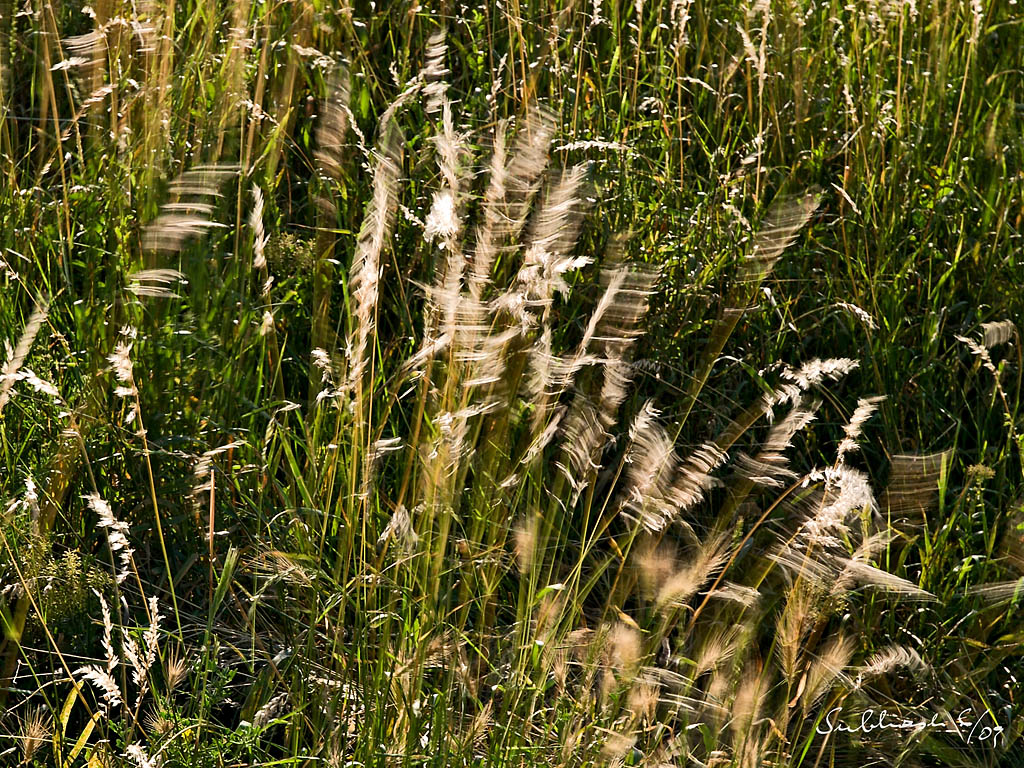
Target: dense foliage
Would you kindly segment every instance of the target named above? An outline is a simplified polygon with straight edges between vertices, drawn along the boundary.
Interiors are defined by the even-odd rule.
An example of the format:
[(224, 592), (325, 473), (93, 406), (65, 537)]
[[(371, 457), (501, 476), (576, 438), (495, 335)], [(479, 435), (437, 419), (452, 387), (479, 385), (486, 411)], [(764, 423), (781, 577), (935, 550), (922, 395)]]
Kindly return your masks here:
[[(0, 502), (0, 765), (589, 765), (714, 766), (1024, 765), (1020, 601), (1024, 564), (1020, 326), (1024, 205), (1024, 16), (1015, 2), (579, 2), (464, 4), (97, 0), (93, 5), (0, 2)], [(932, 724), (856, 730), (866, 710)]]

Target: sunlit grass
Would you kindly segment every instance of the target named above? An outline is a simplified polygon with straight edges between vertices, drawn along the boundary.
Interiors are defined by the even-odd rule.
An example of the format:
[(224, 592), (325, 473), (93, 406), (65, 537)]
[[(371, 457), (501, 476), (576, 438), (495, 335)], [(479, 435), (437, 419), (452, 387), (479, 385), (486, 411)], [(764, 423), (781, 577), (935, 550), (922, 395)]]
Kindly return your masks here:
[[(679, 2), (466, 6), (172, 3), (98, 4), (0, 6), (0, 337), (6, 341), (0, 384), (0, 603), (3, 619), (0, 765), (157, 765), (1011, 765), (1019, 753), (1021, 498), (1020, 360), (1022, 15), (1008, 3), (706, 4)], [(854, 723), (871, 706), (927, 717), (970, 710), (1007, 730), (984, 739), (938, 731), (822, 735), (820, 725), (839, 706)]]

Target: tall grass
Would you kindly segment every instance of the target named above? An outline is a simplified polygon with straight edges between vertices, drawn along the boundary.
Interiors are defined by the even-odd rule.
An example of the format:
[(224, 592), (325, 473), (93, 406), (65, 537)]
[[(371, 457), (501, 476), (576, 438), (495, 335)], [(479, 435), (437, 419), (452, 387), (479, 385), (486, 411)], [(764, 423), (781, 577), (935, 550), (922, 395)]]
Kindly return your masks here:
[[(4, 156), (0, 332), (8, 341), (0, 381), (2, 765), (126, 765), (998, 765), (1019, 762), (1020, 432), (1020, 278), (1020, 15), (1013, 4), (580, 4), (369, 8), (315, 4), (103, 3), (87, 8), (42, 3), (0, 7), (0, 151)], [(828, 731), (882, 708), (943, 727)]]

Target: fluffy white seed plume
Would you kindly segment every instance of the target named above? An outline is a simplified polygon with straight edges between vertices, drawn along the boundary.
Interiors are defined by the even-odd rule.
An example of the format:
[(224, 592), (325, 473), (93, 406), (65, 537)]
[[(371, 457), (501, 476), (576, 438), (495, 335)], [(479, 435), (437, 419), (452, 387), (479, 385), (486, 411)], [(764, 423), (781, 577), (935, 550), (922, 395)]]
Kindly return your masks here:
[(719, 480), (710, 474), (727, 460), (727, 454), (715, 443), (708, 442), (693, 451), (683, 464), (674, 480), (672, 494), (678, 506), (678, 513), (686, 512), (702, 500), (706, 492), (719, 485)]
[(843, 673), (847, 667), (856, 649), (856, 642), (850, 635), (838, 634), (828, 642), (809, 666), (805, 674), (806, 678), (802, 696), (802, 703), (805, 712), (811, 708)]
[(803, 580), (822, 588), (835, 584), (842, 567), (834, 556), (818, 552), (808, 553), (806, 547), (789, 542), (780, 542), (766, 555), (767, 559), (779, 565), (791, 581)]
[(948, 469), (952, 453), (946, 452), (923, 455), (896, 455), (891, 457), (889, 482), (879, 501), (880, 509), (894, 521), (905, 526), (918, 523), (927, 512), (935, 508), (938, 500), (939, 482)]
[(136, 708), (141, 701), (145, 693), (150, 672), (157, 659), (159, 648), (159, 625), (162, 617), (159, 611), (159, 604), (155, 596), (148, 599), (150, 618), (150, 625), (145, 632), (143, 638), (143, 643), (141, 647), (126, 630), (122, 629), (122, 650), (132, 669), (132, 679), (138, 690)]
[(59, 392), (53, 384), (41, 378), (28, 368), (25, 368), (13, 375), (14, 381), (24, 381), (37, 392), (47, 395), (59, 401), (60, 397)]
[(788, 468), (788, 458), (784, 452), (791, 447), (794, 437), (816, 418), (814, 408), (797, 404), (788, 412), (786, 416), (772, 427), (760, 450), (754, 458), (742, 454), (738, 455), (735, 465), (737, 475), (757, 485), (769, 488), (777, 488), (795, 479), (797, 475)]
[(675, 32), (673, 46), (674, 53), (678, 56), (680, 51), (689, 44), (688, 28), (688, 24), (690, 17), (690, 10), (694, 0), (672, 0), (670, 8), (670, 16)]
[(675, 468), (676, 458), (672, 442), (666, 431), (657, 422), (660, 413), (653, 407), (652, 401), (648, 401), (641, 409), (629, 430), (630, 444), (624, 459), (629, 466), (627, 473), (628, 495), (622, 514), (628, 519), (637, 520), (651, 533), (662, 530), (673, 511), (670, 504), (664, 504), (666, 490)]
[[(499, 255), (518, 247), (517, 239), (523, 227), (542, 172), (547, 163), (547, 150), (553, 130), (553, 120), (547, 112), (531, 107), (517, 136), (510, 161), (505, 165), (504, 123), (499, 125), (491, 165), (491, 179), (483, 201), (481, 219), (477, 226), (467, 293), (462, 290), (467, 271), (467, 260), (457, 241), (461, 228), (458, 213), (465, 139), (454, 132), (451, 120), (450, 104), (442, 94), (440, 102), (443, 113), (441, 134), (435, 139), (440, 167), (446, 185), (435, 197), (435, 204), (428, 219), (427, 236), (447, 238), (442, 244), (448, 251), (447, 263), (428, 293), (428, 314), (432, 319), (430, 325), (439, 330), (425, 333), (421, 357), (426, 359), (428, 349), (435, 354), (448, 344), (453, 345), (456, 359), (471, 364), (463, 386), (471, 387), (501, 382), (507, 349), (515, 336), (501, 329), (495, 330), (494, 315), (497, 305), (485, 306), (482, 293), (491, 280), (491, 269)], [(517, 308), (526, 303), (521, 290), (504, 293), (499, 302), (514, 294), (511, 304)]]
[(501, 210), (504, 206), (506, 191), (506, 139), (507, 121), (500, 121), (495, 130), (489, 172), (489, 181), (481, 206), (481, 221), (475, 229), (475, 240), (468, 284), (470, 297), (478, 306), (482, 302), (484, 289), (490, 283), (493, 266), (505, 225)]
[(373, 194), (367, 207), (351, 267), (351, 293), (355, 309), (355, 326), (350, 334), (348, 346), (352, 350), (348, 375), (349, 386), (359, 391), (370, 360), (370, 340), (375, 330), (375, 319), (378, 296), (382, 253), (392, 226), (397, 204), (397, 187), (399, 175), (400, 150), (396, 136), (392, 135), (387, 141), (388, 151), (376, 157), (373, 178)]
[(254, 235), (253, 246), (253, 269), (260, 270), (266, 267), (265, 249), (269, 238), (266, 233), (263, 220), (264, 198), (262, 191), (259, 186), (254, 184), (252, 188), (253, 204), (249, 219), (249, 223)]
[(778, 456), (778, 462), (761, 461), (742, 452), (736, 455), (733, 466), (736, 475), (757, 486), (765, 488), (781, 488), (798, 477), (797, 473), (786, 467), (787, 461), (784, 456)]
[(577, 349), (571, 355), (561, 356), (552, 353), (552, 330), (546, 323), (528, 358), (529, 374), (527, 386), (534, 409), (534, 426), (538, 429), (544, 423), (561, 394), (571, 389), (578, 372), (587, 366), (604, 364), (604, 358), (593, 350), (608, 340), (597, 337), (606, 315), (614, 311), (620, 301), (629, 301), (629, 297), (622, 293), (627, 284), (629, 270), (626, 266), (618, 265), (606, 270), (602, 274), (603, 293), (591, 316)]
[[(600, 453), (608, 438), (608, 431), (618, 418), (618, 410), (626, 395), (633, 371), (629, 358), (658, 275), (656, 271), (639, 267), (628, 271), (617, 293), (618, 299), (605, 310), (594, 334), (595, 352), (601, 360), (600, 368), (602, 375), (601, 387), (595, 401), (580, 391), (574, 396), (564, 423), (563, 444), (567, 459), (557, 463), (578, 495), (586, 486), (594, 469), (598, 468)], [(615, 278), (618, 261), (617, 256), (611, 259), (612, 266), (602, 271), (601, 282), (606, 287)], [(621, 247), (621, 240), (612, 246), (617, 250)]]
[(400, 451), (405, 447), (404, 440), (400, 437), (395, 437), (391, 438), (382, 438), (375, 441), (371, 447), (372, 460), (376, 460), (388, 454)]
[(606, 429), (615, 423), (619, 408), (628, 394), (628, 387), (632, 380), (633, 368), (630, 361), (626, 356), (627, 349), (613, 349), (614, 356), (605, 359), (603, 363), (603, 378), (599, 401), (600, 406), (599, 413), (602, 422)]
[(203, 494), (212, 490), (211, 473), (214, 459), (218, 456), (244, 446), (246, 442), (240, 441), (231, 441), (225, 444), (203, 452), (193, 468), (193, 481), (192, 494), (193, 498), (197, 498)]
[[(826, 546), (838, 544), (837, 534), (847, 531), (846, 522), (851, 513), (866, 508), (873, 511), (878, 508), (867, 475), (863, 472), (841, 463), (827, 469), (820, 475), (824, 482), (824, 493), (817, 513), (804, 523), (800, 531), (802, 537), (812, 544)], [(811, 473), (811, 477), (817, 477), (817, 473)]]
[[(686, 694), (693, 689), (693, 680), (688, 676), (665, 667), (646, 665), (641, 665), (638, 670), (635, 681), (640, 686), (648, 686), (659, 692), (657, 702), (676, 712), (686, 711), (695, 712), (701, 707), (707, 708), (707, 703)], [(720, 708), (714, 708), (720, 713), (724, 711)]]
[(910, 600), (932, 601), (937, 600), (935, 596), (909, 581), (889, 573), (860, 560), (850, 560), (839, 579), (840, 583), (850, 579), (861, 585), (879, 589)]
[(157, 759), (150, 757), (143, 746), (138, 743), (133, 743), (126, 748), (125, 752), (125, 756), (132, 761), (139, 768), (159, 768), (160, 763)]
[(845, 302), (837, 302), (835, 306), (844, 310), (855, 316), (871, 329), (873, 330), (877, 329), (877, 325), (873, 317), (866, 311), (860, 307), (851, 303)]
[(989, 350), (993, 347), (1010, 341), (1017, 337), (1016, 327), (1010, 320), (982, 324), (983, 335), (980, 342), (957, 334), (955, 338), (966, 345), (973, 355), (977, 356), (981, 365), (994, 376), (997, 391), (1002, 392), (1002, 385), (999, 372), (991, 357)]
[(759, 281), (770, 271), (780, 256), (794, 241), (798, 233), (807, 223), (819, 205), (820, 197), (814, 193), (808, 193), (800, 197), (786, 198), (774, 201), (767, 212), (758, 233), (754, 239), (752, 251), (745, 261), (741, 279), (754, 279)]
[(330, 355), (325, 349), (318, 347), (311, 350), (311, 361), (314, 367), (321, 371), (321, 387), (314, 401), (318, 404), (324, 400), (339, 398), (343, 393), (337, 384), (338, 377), (335, 364)]
[(474, 356), (482, 333), (486, 331), (482, 323), (474, 323), (466, 312), (463, 285), (466, 268), (466, 259), (461, 244), (462, 224), (459, 209), (462, 193), (463, 157), (466, 153), (464, 139), (454, 131), (449, 101), (443, 98), (443, 131), (434, 141), (437, 152), (438, 165), (444, 180), (444, 187), (434, 195), (434, 204), (427, 218), (425, 234), (429, 242), (439, 238), (440, 246), (447, 252), (445, 261), (428, 293), (428, 314), (430, 327), (440, 326), (442, 335), (450, 339), (459, 360), (466, 360)]
[(122, 584), (128, 577), (128, 571), (131, 564), (131, 558), (134, 551), (128, 543), (128, 523), (122, 522), (116, 518), (110, 504), (106, 503), (98, 494), (90, 494), (84, 498), (96, 515), (99, 527), (106, 529), (106, 540), (110, 546), (112, 552), (118, 555), (121, 566), (117, 574), (117, 583)]
[(751, 732), (754, 728), (753, 724), (759, 720), (765, 697), (764, 684), (753, 668), (747, 668), (743, 673), (732, 702), (729, 729), (733, 735), (733, 739), (737, 744), (751, 740)]
[[(565, 415), (567, 410), (564, 406), (559, 406), (555, 411), (542, 430), (536, 436), (519, 461), (519, 466), (528, 467), (539, 457), (544, 450), (553, 440), (559, 431), (561, 422)], [(517, 474), (514, 472), (501, 483), (501, 487), (509, 487), (516, 482)]]
[(697, 550), (688, 563), (668, 579), (662, 586), (656, 598), (656, 604), (661, 609), (683, 607), (709, 581), (716, 576), (729, 559), (731, 554), (730, 537), (725, 533), (712, 534), (698, 546)]
[(137, 296), (154, 297), (166, 297), (177, 298), (178, 294), (174, 292), (173, 287), (177, 284), (185, 282), (185, 275), (176, 269), (153, 269), (139, 270), (129, 275), (129, 282), (125, 289)]
[(116, 519), (109, 504), (96, 493), (84, 496), (88, 504), (98, 517), (98, 525), (106, 530), (107, 539), (111, 552), (118, 555), (120, 567), (116, 575), (117, 584), (123, 583), (129, 574), (133, 552), (127, 537), (129, 530), (129, 525)]
[(799, 582), (788, 588), (785, 604), (775, 623), (777, 643), (775, 647), (776, 654), (783, 672), (791, 686), (796, 684), (798, 658), (802, 647), (801, 642), (808, 628), (808, 621), (811, 616), (814, 603), (814, 595), (804, 582)]
[(844, 428), (844, 438), (839, 444), (837, 452), (840, 460), (844, 458), (846, 454), (858, 450), (858, 445), (857, 441), (861, 434), (863, 426), (877, 410), (881, 403), (885, 400), (885, 396), (876, 396), (858, 399), (858, 404), (848, 423)]
[(451, 190), (445, 189), (434, 193), (432, 206), (424, 222), (424, 238), (429, 243), (439, 240), (443, 246), (450, 239), (457, 235), (461, 228), (455, 197)]
[[(641, 324), (648, 310), (650, 300), (660, 273), (646, 265), (637, 265), (629, 269), (616, 293), (617, 299), (604, 312), (597, 326), (595, 337), (597, 352), (603, 359), (603, 371), (604, 377), (600, 397), (601, 418), (606, 428), (611, 427), (617, 419), (617, 412), (626, 395), (626, 389), (632, 380), (633, 368), (631, 361), (632, 348), (641, 332)], [(601, 285), (606, 290), (616, 274), (616, 266), (620, 263), (618, 255), (625, 243), (621, 238), (612, 243), (611, 266), (601, 272)]]
[[(42, 746), (52, 738), (51, 718), (47, 717), (42, 709), (36, 708), (27, 713), (21, 720), (20, 732), (15, 738), (19, 744), (22, 756), (19, 766), (27, 766), (35, 764), (34, 757)], [(5, 749), (3, 755), (10, 755), (14, 752), (14, 748)]]
[[(33, 521), (38, 520), (39, 512), (39, 495), (35, 480), (28, 474), (25, 479), (25, 491), (21, 498), (16, 497), (11, 499), (2, 513), (7, 518), (16, 513), (19, 508), (27, 512)], [(15, 585), (6, 585), (0, 594), (6, 594), (13, 590), (21, 588)]]
[(979, 358), (981, 365), (995, 377), (998, 384), (999, 376), (998, 371), (992, 359), (988, 349), (984, 344), (969, 338), (959, 335), (953, 337), (966, 345), (972, 354)]
[(805, 391), (828, 380), (836, 381), (859, 367), (859, 361), (847, 358), (831, 358), (823, 360), (816, 358), (795, 369), (787, 368), (782, 372), (782, 377), (794, 382), (801, 390)]
[[(429, 319), (420, 350), (406, 368), (417, 373), (424, 363), (452, 345), (456, 360), (470, 365), (462, 385), (468, 389), (502, 382), (507, 351), (517, 334), (495, 322), (496, 303), (485, 303), (485, 293), (491, 282), (491, 271), (501, 255), (511, 255), (519, 246), (518, 240), (548, 159), (547, 153), (554, 131), (554, 116), (548, 111), (531, 104), (510, 151), (506, 153), (505, 122), (498, 123), (490, 165), (490, 179), (481, 206), (468, 259), (457, 241), (461, 231), (459, 190), (462, 185), (461, 159), (465, 153), (465, 140), (452, 128), (450, 104), (442, 94), (439, 107), (443, 110), (442, 134), (435, 139), (444, 185), (436, 194), (425, 232), (429, 239), (439, 239), (448, 252), (447, 264), (427, 291)], [(522, 292), (513, 304), (523, 305)]]
[(443, 28), (431, 36), (427, 44), (425, 64), (420, 76), (424, 79), (423, 93), (426, 98), (426, 114), (435, 114), (442, 109), (442, 104), (447, 91), (447, 76), (449, 72), (445, 64), (448, 50), (445, 31)]
[(388, 540), (395, 540), (405, 552), (411, 551), (415, 546), (418, 540), (418, 536), (415, 532), (409, 512), (404, 505), (399, 504), (377, 542), (378, 547), (383, 546)]
[[(108, 24), (89, 31), (80, 35), (70, 36), (62, 39), (61, 44), (71, 55), (66, 62), (61, 62), (69, 67), (74, 66), (88, 69), (94, 66), (101, 65), (105, 60), (106, 38)], [(58, 64), (51, 68), (55, 69), (62, 65)]]
[(710, 671), (731, 660), (739, 649), (743, 627), (735, 626), (727, 630), (711, 632), (708, 635), (695, 659), (694, 677), (698, 677), (706, 672)]
[(597, 408), (585, 397), (578, 394), (574, 399), (563, 422), (562, 444), (565, 455), (565, 460), (556, 461), (556, 465), (573, 487), (576, 494), (581, 493), (589, 481), (589, 477), (593, 471), (599, 469), (599, 465), (596, 461), (598, 452), (608, 436), (602, 424)]
[(88, 63), (86, 59), (79, 57), (72, 57), (70, 58), (59, 62), (51, 67), (51, 71), (61, 71), (84, 65)]
[(660, 414), (653, 406), (652, 401), (648, 401), (640, 410), (629, 430), (630, 443), (625, 456), (627, 467), (627, 496), (623, 506), (622, 515), (627, 519), (637, 521), (650, 533), (661, 531), (674, 517), (678, 508), (672, 493), (673, 484), (678, 462), (671, 437), (657, 421)]
[(126, 628), (122, 628), (122, 650), (124, 655), (132, 669), (133, 682), (140, 688), (142, 683), (144, 683), (147, 672), (143, 659), (145, 654)]
[(558, 124), (558, 118), (552, 110), (534, 103), (527, 108), (526, 115), (518, 129), (515, 141), (509, 155), (509, 162), (504, 175), (504, 185), (505, 195), (501, 206), (506, 224), (503, 234), (511, 241), (515, 241), (522, 232), (533, 199), (540, 186), (543, 172), (548, 163), (548, 152)]
[[(350, 84), (349, 71), (346, 66), (340, 66), (332, 73), (328, 86), (328, 96), (321, 110), (315, 132), (316, 146), (314, 154), (318, 170), (326, 177), (338, 181), (341, 177), (343, 147), (350, 124)], [(318, 203), (333, 211), (333, 203), (330, 195), (319, 195)]]
[(634, 151), (626, 145), (616, 142), (600, 140), (582, 140), (567, 143), (554, 147), (554, 151), (560, 152), (564, 151), (597, 150), (623, 152), (629, 154), (634, 154)]
[[(177, 251), (183, 247), (187, 240), (201, 236), (213, 228), (222, 225), (211, 222), (206, 215), (164, 212), (147, 229), (144, 233), (143, 239), (144, 247), (148, 250)], [(193, 208), (204, 214), (208, 212), (195, 206)]]
[[(118, 382), (122, 384), (129, 385), (133, 383), (133, 364), (130, 355), (133, 343), (120, 338), (115, 346), (115, 350), (107, 358)], [(130, 339), (131, 334), (126, 334), (122, 331), (122, 335)]]
[(1017, 580), (984, 584), (971, 587), (967, 590), (967, 594), (979, 596), (987, 602), (998, 604), (1019, 600), (1024, 594), (1024, 577)]
[(220, 185), (236, 175), (238, 171), (237, 167), (230, 165), (198, 165), (175, 178), (169, 185), (169, 191), (172, 195), (180, 197), (191, 196), (221, 197)]
[(115, 390), (115, 395), (120, 398), (130, 399), (129, 410), (125, 417), (125, 423), (130, 424), (134, 421), (137, 415), (138, 401), (138, 394), (133, 375), (133, 363), (130, 355), (137, 332), (135, 328), (126, 325), (120, 332), (120, 337), (116, 344), (113, 352), (107, 357), (119, 386)]
[(1002, 320), (1004, 321), (982, 323), (983, 338), (982, 343), (987, 348), (991, 348), (1011, 341), (1017, 337), (1017, 329), (1015, 323), (1011, 320)]
[(12, 387), (17, 379), (17, 374), (24, 363), (39, 332), (48, 315), (48, 303), (38, 301), (24, 328), (17, 344), (13, 349), (8, 346), (5, 363), (0, 371), (0, 413), (9, 400)]
[(524, 332), (537, 322), (534, 311), (548, 312), (556, 294), (567, 292), (568, 286), (565, 277), (568, 273), (582, 268), (592, 261), (586, 257), (573, 257), (568, 253), (576, 241), (583, 214), (583, 200), (579, 192), (586, 172), (581, 165), (563, 171), (560, 181), (552, 188), (538, 213), (531, 231), (528, 245), (512, 291), (499, 298), (496, 306), (507, 311), (521, 323)]
[(720, 587), (709, 593), (711, 597), (736, 603), (744, 607), (749, 608), (753, 607), (760, 599), (761, 595), (758, 589), (727, 581), (724, 581)]
[(169, 191), (175, 200), (162, 206), (159, 215), (144, 228), (142, 237), (143, 249), (172, 252), (180, 250), (190, 238), (204, 234), (214, 227), (226, 226), (212, 221), (213, 206), (209, 201), (221, 196), (220, 187), (229, 178), (237, 173), (237, 169), (231, 166), (212, 166), (198, 166), (182, 174), (171, 183)]
[(113, 672), (116, 667), (118, 662), (118, 658), (112, 644), (113, 626), (110, 610), (105, 600), (99, 591), (93, 590), (100, 602), (102, 619), (104, 629), (103, 633), (102, 642), (106, 658), (107, 666), (107, 672)]
[(929, 668), (916, 650), (900, 645), (891, 645), (872, 655), (862, 667), (858, 668), (856, 684), (859, 688), (866, 681), (889, 674), (899, 669), (905, 669), (911, 672), (918, 673), (926, 672)]
[(764, 396), (762, 402), (769, 420), (773, 418), (772, 409), (776, 406), (796, 402), (801, 395), (816, 386), (820, 386), (828, 381), (837, 381), (859, 367), (859, 362), (849, 358), (832, 358), (823, 360), (816, 358), (796, 368), (786, 366), (780, 375), (784, 381), (772, 392)]
[(481, 206), (481, 220), (475, 231), (469, 287), (470, 295), (475, 302), (481, 301), (485, 287), (490, 283), (492, 267), (499, 256), (510, 251), (524, 224), (531, 200), (539, 187), (541, 177), (548, 163), (548, 153), (557, 125), (554, 112), (533, 102), (528, 106), (525, 117), (519, 126), (510, 151), (506, 149), (506, 121), (499, 122), (494, 135), (494, 142), (489, 171), (489, 183)]
[[(543, 428), (559, 395), (571, 387), (575, 375), (586, 366), (600, 364), (601, 357), (590, 351), (606, 313), (619, 301), (629, 299), (620, 294), (627, 284), (629, 270), (624, 266), (617, 266), (602, 273), (604, 290), (577, 350), (564, 357), (553, 353), (550, 309), (555, 293), (568, 291), (563, 274), (591, 263), (588, 258), (571, 258), (567, 254), (578, 236), (582, 209), (577, 197), (583, 177), (578, 167), (566, 173), (541, 211), (531, 232), (532, 239), (512, 290), (499, 299), (494, 306), (504, 308), (515, 318), (523, 332), (537, 321), (530, 309), (540, 308), (542, 312), (541, 332), (528, 354), (527, 388), (534, 411), (534, 429)], [(485, 343), (481, 360), (488, 369), (495, 370)], [(471, 290), (470, 301), (475, 301)]]
[(101, 711), (105, 714), (111, 709), (121, 705), (124, 700), (119, 685), (108, 670), (98, 665), (89, 665), (75, 669), (75, 676), (94, 685), (100, 692), (102, 696)]
[(499, 402), (492, 398), (457, 411), (440, 413), (434, 419), (440, 434), (440, 439), (429, 455), (430, 460), (441, 456), (442, 448), (445, 455), (445, 470), (450, 474), (458, 468), (458, 463), (467, 456), (472, 449), (472, 445), (467, 440), (470, 420), (496, 410), (499, 406)]

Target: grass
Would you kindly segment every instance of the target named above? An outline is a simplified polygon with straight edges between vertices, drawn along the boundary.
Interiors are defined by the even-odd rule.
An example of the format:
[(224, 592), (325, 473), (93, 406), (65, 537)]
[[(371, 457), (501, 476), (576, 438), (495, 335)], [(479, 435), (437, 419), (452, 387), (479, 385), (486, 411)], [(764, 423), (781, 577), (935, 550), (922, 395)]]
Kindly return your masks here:
[[(482, 5), (100, 2), (88, 8), (52, 3), (0, 6), (1, 335), (7, 342), (0, 394), (1, 765), (402, 765), (989, 766), (1021, 764), (1019, 583), (1024, 571), (1020, 400), (1022, 40), (1022, 16), (1014, 3), (570, 3)], [(849, 732), (867, 709), (944, 724), (940, 727)]]

